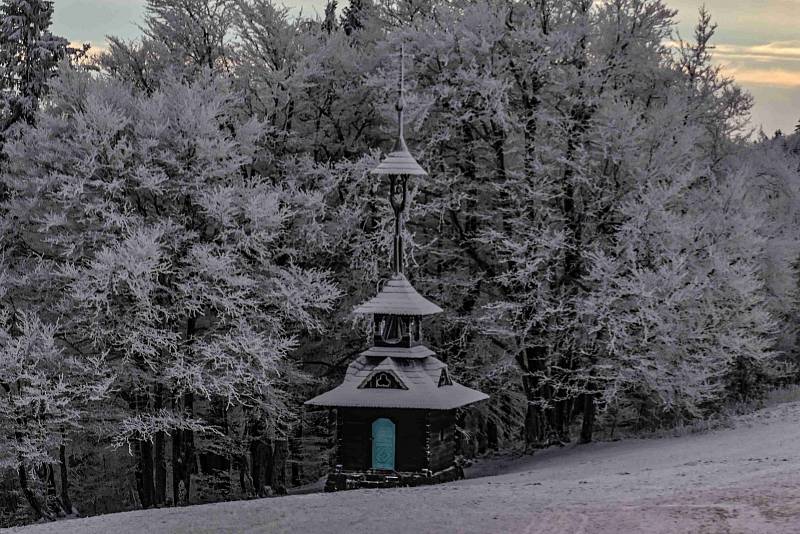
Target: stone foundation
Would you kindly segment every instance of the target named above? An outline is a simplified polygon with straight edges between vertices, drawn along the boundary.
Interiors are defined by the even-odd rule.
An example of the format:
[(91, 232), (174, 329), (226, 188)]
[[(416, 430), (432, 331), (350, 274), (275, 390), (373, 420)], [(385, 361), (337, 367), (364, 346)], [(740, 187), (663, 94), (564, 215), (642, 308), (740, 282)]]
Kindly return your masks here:
[(349, 471), (338, 469), (328, 476), (325, 487), (326, 492), (368, 488), (382, 488), (405, 487), (436, 484), (463, 479), (464, 475), (463, 469), (458, 465), (454, 465), (435, 474), (428, 471), (418, 472), (403, 472), (370, 470), (366, 471)]

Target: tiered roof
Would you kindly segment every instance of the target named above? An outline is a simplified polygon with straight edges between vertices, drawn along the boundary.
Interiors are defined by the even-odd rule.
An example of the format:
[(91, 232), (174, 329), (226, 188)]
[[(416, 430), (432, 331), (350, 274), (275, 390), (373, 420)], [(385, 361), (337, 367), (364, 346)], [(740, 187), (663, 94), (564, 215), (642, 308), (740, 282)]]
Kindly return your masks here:
[(384, 358), (388, 357), (399, 358), (425, 358), (429, 356), (435, 356), (435, 353), (431, 350), (423, 345), (418, 345), (413, 347), (372, 347), (366, 351), (360, 353), (360, 356), (367, 356)]
[[(309, 405), (336, 407), (403, 408), (411, 409), (450, 410), (487, 399), (488, 395), (453, 382), (449, 377), (446, 365), (435, 357), (434, 351), (422, 345), (407, 347), (374, 346), (363, 352), (349, 365), (343, 383), (332, 390), (305, 402)], [(402, 274), (397, 273), (383, 288), (376, 297), (356, 308), (356, 313), (372, 314), (421, 316), (442, 312), (441, 308), (420, 295)], [(391, 387), (367, 387), (370, 379), (381, 373), (389, 373), (394, 379)]]
[(443, 311), (440, 307), (421, 296), (409, 282), (402, 273), (395, 273), (392, 277), (384, 286), (376, 297), (357, 307), (354, 311), (359, 314), (383, 314), (400, 315), (421, 316), (437, 314)]
[[(349, 365), (343, 384), (305, 403), (311, 405), (334, 407), (403, 408), (412, 409), (450, 410), (487, 399), (488, 395), (448, 380), (449, 384), (440, 386), (441, 373), (447, 373), (447, 366), (435, 357), (430, 356), (423, 358), (401, 358), (360, 356)], [(405, 388), (372, 388), (364, 387), (371, 377), (378, 373), (387, 371), (392, 373)]]
[[(453, 382), (450, 378), (445, 364), (436, 358), (433, 351), (421, 345), (411, 346), (375, 346), (363, 352), (349, 365), (343, 383), (334, 389), (312, 399), (304, 404), (331, 407), (356, 407), (449, 410), (487, 399), (488, 395)], [(396, 220), (395, 273), (376, 296), (354, 310), (361, 314), (408, 316), (425, 316), (443, 312), (441, 308), (418, 293), (402, 273), (402, 212), (405, 206), (406, 184), (405, 178), (402, 182), (403, 201), (396, 205), (392, 199)], [(393, 151), (373, 170), (372, 174), (398, 176), (423, 176), (428, 175), (408, 151), (403, 134), (403, 69), (401, 61), (400, 96), (396, 107), (398, 114), (398, 139)]]
[(394, 148), (379, 165), (369, 173), (379, 175), (402, 175), (427, 176), (427, 172), (422, 168), (410, 153), (403, 138), (401, 137)]

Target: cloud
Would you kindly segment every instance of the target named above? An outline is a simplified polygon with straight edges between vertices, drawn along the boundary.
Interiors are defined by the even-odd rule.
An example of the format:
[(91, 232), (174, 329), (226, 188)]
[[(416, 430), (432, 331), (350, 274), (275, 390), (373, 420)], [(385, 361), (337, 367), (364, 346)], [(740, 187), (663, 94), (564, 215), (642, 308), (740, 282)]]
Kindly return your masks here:
[(780, 41), (750, 46), (745, 46), (725, 44), (716, 45), (714, 51), (714, 55), (721, 59), (751, 60), (768, 62), (777, 60), (784, 61), (796, 61), (800, 62), (800, 40), (794, 40), (790, 41)]
[(679, 9), (678, 21), (681, 34), (689, 38), (697, 21), (697, 10), (703, 4), (710, 10), (713, 20), (719, 24), (717, 36), (720, 42), (742, 44), (747, 45), (760, 42), (790, 40), (798, 38), (798, 19), (797, 15), (800, 5), (799, 0), (666, 0), (666, 4), (673, 8)]
[[(87, 52), (87, 57), (94, 58), (107, 51), (107, 48), (99, 46), (92, 45)], [(78, 49), (82, 49), (85, 43), (78, 41), (73, 41), (68, 44), (72, 48)]]
[(725, 66), (724, 72), (734, 78), (737, 82), (742, 84), (763, 85), (777, 87), (796, 87), (800, 88), (800, 70), (776, 69), (765, 69), (742, 67), (733, 67)]
[[(725, 74), (734, 78), (737, 82), (747, 85), (761, 85), (779, 87), (800, 87), (800, 40), (788, 40), (748, 46), (728, 44), (718, 44), (713, 47), (713, 56), (716, 63), (721, 65)], [(672, 48), (679, 48), (681, 44), (677, 41), (670, 41), (665, 44)]]
[(715, 60), (722, 65), (725, 73), (731, 76), (740, 84), (791, 88), (800, 87), (800, 40), (787, 40), (747, 46), (742, 45), (722, 44), (716, 45), (713, 52)]

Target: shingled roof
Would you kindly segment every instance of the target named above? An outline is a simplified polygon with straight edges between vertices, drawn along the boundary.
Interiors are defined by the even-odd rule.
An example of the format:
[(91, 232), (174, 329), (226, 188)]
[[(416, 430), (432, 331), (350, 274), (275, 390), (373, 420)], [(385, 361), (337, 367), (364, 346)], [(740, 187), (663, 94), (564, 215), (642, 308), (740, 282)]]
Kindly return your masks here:
[[(307, 405), (334, 407), (404, 408), (413, 409), (450, 410), (489, 398), (486, 394), (456, 383), (439, 386), (441, 373), (446, 372), (447, 366), (435, 357), (411, 358), (374, 357), (361, 355), (349, 365), (344, 381), (340, 386), (306, 402)], [(364, 387), (371, 377), (380, 372), (391, 372), (406, 389)]]
[(386, 358), (386, 357), (403, 358), (423, 358), (436, 355), (433, 351), (422, 345), (419, 345), (408, 348), (402, 347), (373, 347), (359, 354), (362, 356), (366, 356)]
[[(412, 336), (416, 344), (419, 340), (419, 331), (415, 334), (406, 336), (393, 346), (372, 347), (362, 353), (349, 365), (343, 384), (310, 400), (304, 404), (329, 407), (404, 408), (409, 409), (449, 410), (488, 399), (486, 394), (451, 381), (445, 364), (436, 358), (433, 351), (421, 345), (401, 347), (410, 344)], [(407, 203), (407, 176), (428, 176), (411, 154), (404, 139), (403, 118), (404, 101), (403, 94), (404, 65), (401, 58), (400, 69), (399, 98), (396, 107), (398, 115), (398, 136), (393, 150), (371, 173), (377, 175), (392, 175), (390, 199), (395, 214), (395, 241), (393, 255), (393, 266), (395, 273), (375, 297), (354, 309), (355, 313), (378, 315), (409, 316), (423, 316), (441, 313), (441, 308), (418, 293), (402, 273), (402, 238), (403, 212)], [(400, 191), (396, 190), (396, 176), (404, 177), (400, 182)], [(402, 201), (397, 201), (397, 193), (402, 193)]]
[(357, 307), (353, 312), (361, 314), (386, 314), (420, 316), (436, 314), (443, 311), (440, 307), (421, 296), (409, 282), (402, 273), (396, 273), (384, 286), (376, 297)]
[(419, 165), (408, 149), (402, 136), (396, 144), (394, 148), (378, 166), (370, 171), (371, 174), (382, 175), (403, 175), (428, 176), (427, 172)]

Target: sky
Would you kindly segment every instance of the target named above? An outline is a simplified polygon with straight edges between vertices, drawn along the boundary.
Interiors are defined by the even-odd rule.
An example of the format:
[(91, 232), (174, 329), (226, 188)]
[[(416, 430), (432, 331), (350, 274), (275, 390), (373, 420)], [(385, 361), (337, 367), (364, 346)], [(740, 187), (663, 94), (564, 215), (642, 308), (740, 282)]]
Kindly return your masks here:
[[(778, 129), (791, 133), (800, 120), (800, 7), (800, 0), (666, 0), (667, 5), (678, 10), (678, 30), (684, 39), (690, 40), (700, 5), (705, 4), (719, 26), (715, 42), (715, 58), (736, 81), (754, 96), (753, 127), (762, 127), (766, 133), (771, 134)], [(131, 39), (139, 35), (138, 25), (142, 22), (144, 0), (55, 0), (54, 32), (74, 42), (89, 42), (96, 46), (104, 46), (106, 34)], [(285, 0), (285, 5), (302, 9), (306, 14), (322, 13), (325, 0)]]

